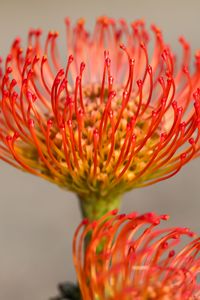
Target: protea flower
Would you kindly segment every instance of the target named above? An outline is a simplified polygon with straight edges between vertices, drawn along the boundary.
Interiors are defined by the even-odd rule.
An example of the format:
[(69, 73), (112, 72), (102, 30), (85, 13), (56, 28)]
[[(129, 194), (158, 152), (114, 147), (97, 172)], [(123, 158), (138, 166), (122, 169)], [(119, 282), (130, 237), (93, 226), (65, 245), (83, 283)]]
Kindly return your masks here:
[(183, 58), (179, 65), (169, 46), (164, 43), (161, 32), (156, 26), (152, 26), (155, 42), (152, 57), (148, 53), (149, 36), (142, 21), (137, 21), (128, 26), (124, 20), (116, 21), (103, 16), (97, 20), (94, 30), (91, 34), (86, 30), (82, 19), (72, 28), (68, 19), (66, 19), (67, 39), (67, 56), (63, 69), (59, 56), (56, 40), (58, 36), (58, 32), (49, 32), (44, 47), (40, 41), (41, 30), (33, 30), (29, 32), (27, 49), (22, 50), (20, 39), (16, 39), (13, 43), (1, 74), (0, 85), (1, 90), (0, 109), (0, 158), (16, 167), (50, 181), (65, 189), (73, 191), (79, 196), (84, 215), (93, 219), (118, 206), (120, 196), (130, 189), (147, 186), (173, 176), (191, 159), (198, 156), (200, 151), (199, 135), (200, 119), (200, 89), (198, 89), (200, 78), (200, 52), (195, 55), (195, 70), (190, 74), (190, 48), (184, 38), (180, 38), (183, 51)]
[[(197, 277), (200, 272), (200, 238), (194, 239), (184, 246), (179, 244), (182, 236), (193, 237), (194, 234), (185, 228), (156, 229), (161, 220), (165, 220), (169, 217), (165, 215), (160, 216), (150, 213), (138, 216), (135, 212), (127, 215), (116, 215), (115, 211), (104, 216), (100, 220), (88, 223), (84, 220), (78, 228), (75, 234), (73, 252), (74, 250), (74, 261), (77, 273), (83, 300), (154, 300), (189, 300), (200, 299), (200, 286)], [(84, 249), (84, 243), (85, 237), (88, 241), (88, 236), (91, 236), (85, 252)], [(176, 254), (175, 250), (176, 245), (179, 248)]]

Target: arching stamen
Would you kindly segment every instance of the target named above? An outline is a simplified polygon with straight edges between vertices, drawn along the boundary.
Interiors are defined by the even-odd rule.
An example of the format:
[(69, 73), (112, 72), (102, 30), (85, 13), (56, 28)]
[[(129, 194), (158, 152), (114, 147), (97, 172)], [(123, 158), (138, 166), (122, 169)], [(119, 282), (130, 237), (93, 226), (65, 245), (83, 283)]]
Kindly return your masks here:
[(97, 129), (94, 129), (93, 136), (94, 152), (94, 161), (93, 166), (94, 164), (94, 168), (93, 172), (95, 176), (96, 175), (97, 169), (97, 165), (98, 161), (97, 159), (98, 149), (99, 137), (99, 133)]

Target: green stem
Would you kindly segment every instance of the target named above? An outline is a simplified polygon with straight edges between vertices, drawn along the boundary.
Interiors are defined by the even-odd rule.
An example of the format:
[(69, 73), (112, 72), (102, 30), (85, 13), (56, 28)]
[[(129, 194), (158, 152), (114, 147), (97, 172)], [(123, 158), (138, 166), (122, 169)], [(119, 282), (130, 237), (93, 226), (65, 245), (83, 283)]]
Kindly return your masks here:
[(91, 221), (96, 220), (100, 218), (109, 211), (111, 211), (115, 209), (119, 209), (121, 202), (121, 197), (111, 198), (112, 199), (105, 198), (107, 199), (101, 198), (89, 198), (87, 199), (79, 197), (80, 206), (81, 208), (82, 216), (85, 217)]

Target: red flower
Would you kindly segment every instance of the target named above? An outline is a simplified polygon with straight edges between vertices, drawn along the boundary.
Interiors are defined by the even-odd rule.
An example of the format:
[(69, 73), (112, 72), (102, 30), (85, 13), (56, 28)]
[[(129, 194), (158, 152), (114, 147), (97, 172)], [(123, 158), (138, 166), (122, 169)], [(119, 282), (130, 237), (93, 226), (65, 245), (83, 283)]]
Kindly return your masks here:
[(183, 51), (182, 63), (177, 64), (175, 56), (163, 40), (161, 32), (157, 27), (152, 26), (155, 42), (152, 57), (148, 52), (149, 35), (143, 21), (137, 21), (128, 26), (124, 20), (117, 21), (103, 17), (97, 20), (94, 30), (91, 34), (86, 31), (83, 20), (79, 20), (75, 27), (71, 28), (69, 20), (66, 20), (68, 57), (63, 70), (56, 41), (58, 36), (58, 32), (50, 32), (43, 47), (40, 41), (41, 30), (30, 30), (28, 38), (28, 47), (23, 52), (19, 37), (14, 42), (5, 63), (5, 70), (1, 72), (0, 79), (1, 96), (0, 101), (0, 158), (16, 167), (46, 179), (62, 187), (76, 192), (83, 201), (84, 211), (89, 216), (88, 202), (95, 209), (97, 201), (108, 204), (106, 208), (104, 204), (98, 210), (107, 210), (111, 208), (114, 199), (130, 189), (149, 185), (173, 176), (189, 161), (200, 154), (199, 130), (200, 122), (200, 53), (196, 54), (194, 72), (189, 73), (190, 57), (190, 47), (184, 39), (180, 38)]
[[(83, 221), (78, 228), (75, 234), (73, 250), (74, 254), (74, 261), (82, 294), (83, 300), (134, 300), (148, 300), (152, 299), (161, 300), (189, 300), (200, 299), (200, 287), (197, 277), (200, 272), (200, 238), (193, 240), (185, 246), (180, 245), (181, 238), (185, 236), (192, 237), (194, 234), (185, 228), (178, 228), (156, 229), (160, 222), (168, 218), (166, 215), (158, 216), (153, 213), (138, 216), (134, 213), (126, 215), (116, 215), (116, 212), (111, 212), (106, 215), (97, 221), (89, 223)], [(87, 247), (84, 255), (85, 246), (84, 242), (86, 238), (87, 242)], [(176, 254), (175, 247), (179, 247)]]

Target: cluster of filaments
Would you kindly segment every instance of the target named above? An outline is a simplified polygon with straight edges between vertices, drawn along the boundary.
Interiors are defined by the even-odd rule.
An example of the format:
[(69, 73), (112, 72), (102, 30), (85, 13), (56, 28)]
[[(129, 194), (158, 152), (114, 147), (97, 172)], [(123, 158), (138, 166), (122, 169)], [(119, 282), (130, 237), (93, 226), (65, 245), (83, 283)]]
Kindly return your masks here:
[(188, 71), (190, 60), (190, 49), (184, 38), (180, 39), (183, 50), (183, 59), (178, 70), (175, 70), (175, 57), (169, 48), (164, 44), (160, 30), (156, 26), (151, 26), (155, 37), (154, 51), (150, 59), (147, 50), (149, 36), (142, 21), (137, 21), (129, 27), (123, 19), (117, 23), (113, 20), (103, 17), (98, 20), (92, 35), (86, 31), (83, 20), (79, 20), (74, 29), (66, 19), (68, 56), (65, 70), (61, 66), (57, 43), (58, 32), (50, 32), (43, 47), (40, 41), (41, 30), (31, 30), (28, 37), (28, 47), (26, 51), (21, 50), (20, 39), (15, 39), (5, 63), (5, 72), (1, 71), (0, 85), (1, 89), (0, 110), (0, 158), (16, 167), (20, 168), (51, 181), (65, 188), (75, 191), (83, 198), (92, 193), (105, 198), (110, 193), (118, 194), (135, 187), (145, 186), (170, 177), (179, 171), (183, 165), (199, 154), (200, 94), (198, 87), (200, 79), (200, 53), (196, 54), (195, 70), (192, 75)]
[[(75, 234), (73, 247), (74, 261), (83, 298), (83, 300), (95, 300), (99, 299), (104, 300), (130, 300), (134, 299), (139, 300), (152, 299), (163, 300), (192, 300), (199, 299), (200, 295), (200, 287), (198, 281), (198, 277), (200, 270), (200, 239), (194, 239), (184, 246), (182, 244), (180, 249), (180, 241), (184, 236), (193, 237), (193, 233), (186, 228), (156, 229), (161, 220), (165, 220), (169, 217), (166, 215), (158, 216), (152, 213), (148, 213), (144, 215), (137, 215), (135, 212), (127, 215), (118, 215), (113, 210), (99, 220), (88, 223), (85, 219), (79, 226)], [(87, 239), (87, 245), (86, 252), (84, 242)], [(179, 251), (175, 252), (177, 246), (179, 247)]]

